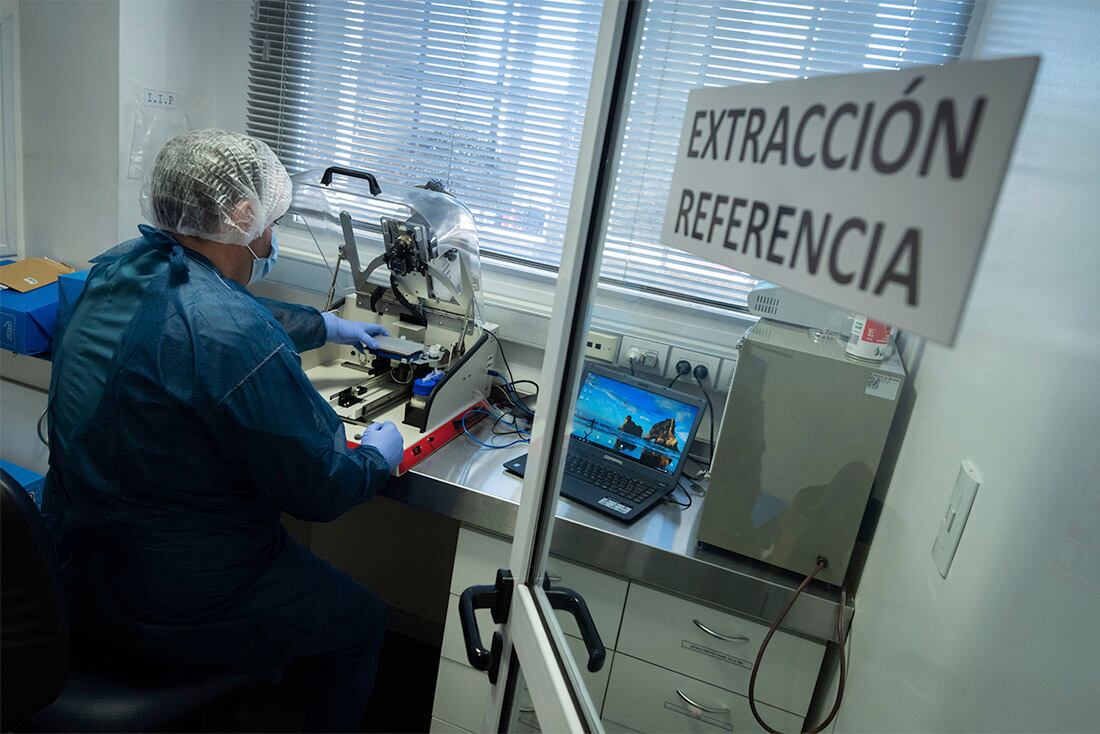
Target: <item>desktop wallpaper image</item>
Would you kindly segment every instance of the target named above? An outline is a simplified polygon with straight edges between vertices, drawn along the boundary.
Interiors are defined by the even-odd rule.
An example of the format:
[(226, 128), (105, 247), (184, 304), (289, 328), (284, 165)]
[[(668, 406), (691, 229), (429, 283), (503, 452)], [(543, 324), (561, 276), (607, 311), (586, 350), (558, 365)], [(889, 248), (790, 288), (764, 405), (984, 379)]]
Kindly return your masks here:
[(672, 473), (687, 442), (698, 409), (694, 406), (648, 392), (642, 389), (590, 372), (582, 385), (573, 418), (573, 435), (589, 443), (603, 447), (647, 466)]

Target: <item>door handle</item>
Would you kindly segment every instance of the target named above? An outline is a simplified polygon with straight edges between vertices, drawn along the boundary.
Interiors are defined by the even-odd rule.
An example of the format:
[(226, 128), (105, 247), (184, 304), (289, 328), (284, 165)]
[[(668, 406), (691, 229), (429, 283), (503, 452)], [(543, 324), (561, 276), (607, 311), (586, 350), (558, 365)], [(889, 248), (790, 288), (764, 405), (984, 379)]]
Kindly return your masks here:
[(553, 609), (569, 612), (577, 622), (588, 656), (587, 668), (589, 672), (598, 672), (602, 667), (606, 658), (606, 651), (585, 600), (573, 589), (562, 587), (550, 587), (550, 577), (544, 575), (544, 591)]
[(491, 648), (487, 650), (483, 645), (475, 616), (476, 609), (489, 609), (494, 622), (499, 625), (507, 622), (509, 613), (514, 582), (509, 569), (498, 569), (496, 583), (492, 585), (471, 586), (463, 591), (459, 600), (459, 615), (468, 661), (473, 668), (487, 673), (491, 683), (496, 683), (503, 646), (503, 637), (499, 631), (494, 631)]

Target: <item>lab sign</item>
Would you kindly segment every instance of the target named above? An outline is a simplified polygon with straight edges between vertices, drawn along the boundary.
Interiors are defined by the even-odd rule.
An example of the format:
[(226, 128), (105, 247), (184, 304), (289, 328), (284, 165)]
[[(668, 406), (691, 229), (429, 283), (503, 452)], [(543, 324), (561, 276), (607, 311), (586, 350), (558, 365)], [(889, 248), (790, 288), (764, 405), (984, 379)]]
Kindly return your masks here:
[(689, 98), (667, 209), (662, 242), (948, 344), (952, 344), (1038, 65), (1036, 56), (940, 66), (694, 90)]

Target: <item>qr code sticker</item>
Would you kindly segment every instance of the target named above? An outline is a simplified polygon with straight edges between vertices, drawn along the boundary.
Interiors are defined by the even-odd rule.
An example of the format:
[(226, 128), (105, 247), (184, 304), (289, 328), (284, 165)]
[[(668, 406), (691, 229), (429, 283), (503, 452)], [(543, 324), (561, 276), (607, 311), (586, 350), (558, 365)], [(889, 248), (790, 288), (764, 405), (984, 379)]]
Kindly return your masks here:
[(865, 394), (888, 400), (894, 400), (896, 396), (902, 380), (896, 376), (873, 372), (868, 375), (865, 388)]

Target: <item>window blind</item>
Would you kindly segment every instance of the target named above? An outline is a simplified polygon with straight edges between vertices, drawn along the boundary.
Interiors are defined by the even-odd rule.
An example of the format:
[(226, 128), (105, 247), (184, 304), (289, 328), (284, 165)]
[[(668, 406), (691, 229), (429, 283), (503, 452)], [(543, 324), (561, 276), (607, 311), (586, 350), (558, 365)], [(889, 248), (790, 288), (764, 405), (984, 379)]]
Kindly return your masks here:
[(725, 86), (875, 69), (898, 69), (913, 65), (944, 63), (958, 57), (971, 16), (974, 0), (900, 0), (892, 3), (867, 0), (833, 0), (812, 3), (757, 0), (653, 0), (647, 7), (622, 148), (609, 211), (602, 276), (605, 280), (724, 306), (742, 307), (757, 280), (746, 274), (707, 262), (683, 251), (662, 246), (659, 240), (688, 93), (699, 86)]
[[(554, 268), (560, 260), (602, 4), (587, 0), (254, 0), (250, 55), (248, 130), (268, 142), (292, 172), (335, 164), (368, 169), (382, 180), (414, 185), (437, 177), (474, 212), (484, 254)], [(829, 0), (814, 3), (761, 0), (653, 0), (646, 4), (644, 26), (605, 235), (603, 281), (725, 307), (742, 307), (756, 279), (660, 244), (659, 237), (688, 92), (697, 86), (757, 83), (822, 74), (946, 62), (958, 57), (973, 9), (973, 0)]]
[(483, 251), (555, 268), (559, 262), (581, 135), (601, 10), (599, 4), (582, 0), (545, 0), (514, 2), (486, 0), (256, 0), (252, 25), (248, 130), (268, 142), (292, 172), (339, 163), (375, 173), (384, 188), (388, 181), (415, 186), (437, 178), (474, 213)]

